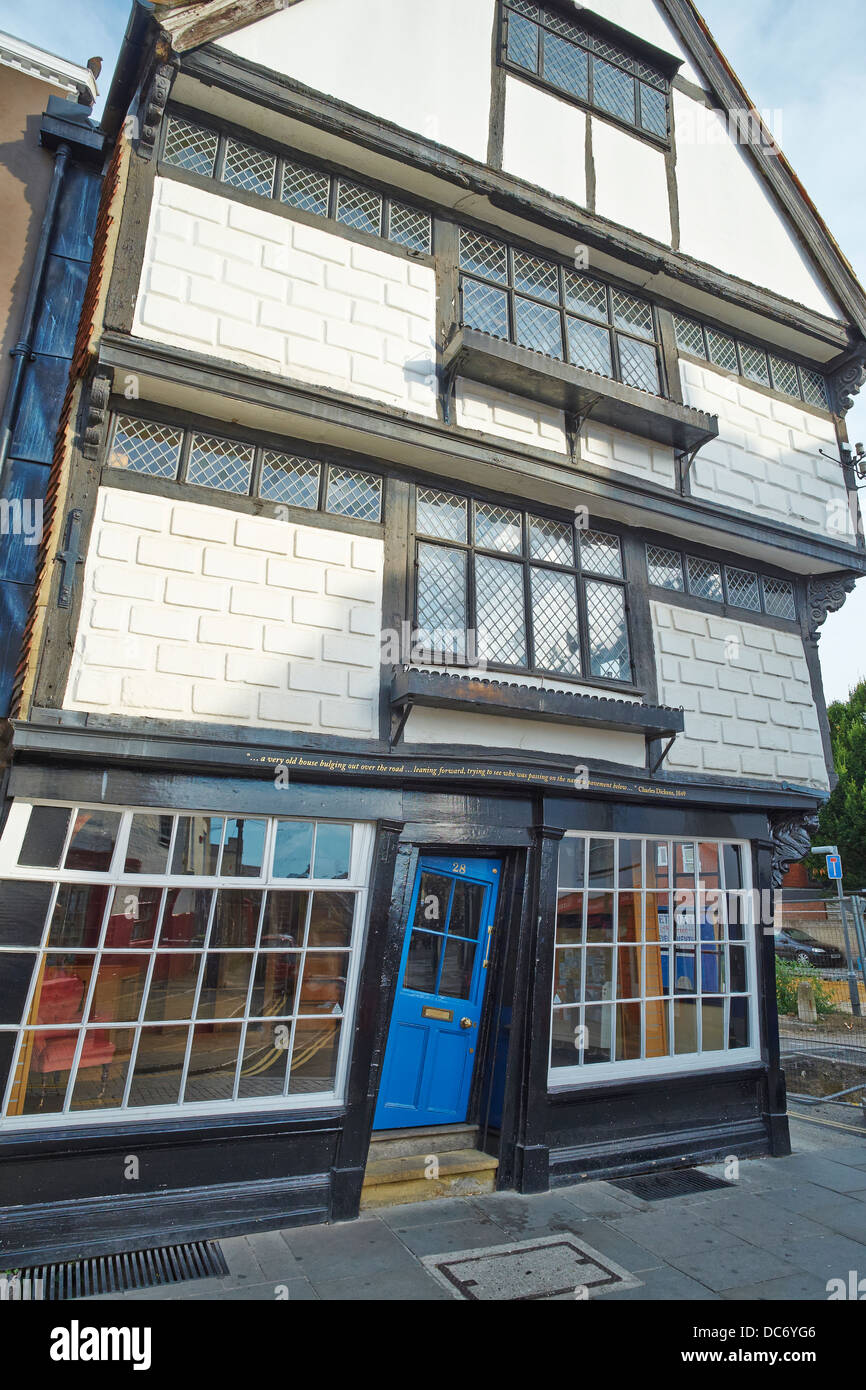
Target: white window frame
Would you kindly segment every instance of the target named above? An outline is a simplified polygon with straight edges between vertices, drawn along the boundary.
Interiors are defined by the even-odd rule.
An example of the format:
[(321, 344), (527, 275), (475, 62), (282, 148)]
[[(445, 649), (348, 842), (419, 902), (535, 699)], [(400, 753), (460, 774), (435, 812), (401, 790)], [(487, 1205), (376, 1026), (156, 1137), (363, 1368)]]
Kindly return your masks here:
[[(44, 1115), (3, 1115), (15, 1080), (20, 1044), (16, 1041), (9, 1077), (0, 1099), (0, 1132), (97, 1123), (133, 1123), (150, 1119), (184, 1119), (260, 1111), (288, 1111), (332, 1108), (345, 1102), (361, 962), (365, 948), (375, 828), (372, 822), (353, 821), (345, 817), (302, 816), (262, 811), (241, 812), (244, 819), (266, 821), (262, 869), (257, 876), (190, 875), (144, 873), (137, 875), (123, 870), (133, 815), (208, 816), (227, 820), (239, 818), (237, 809), (202, 809), (180, 806), (111, 804), (41, 798), (16, 798), (10, 809), (0, 842), (0, 879), (53, 883), (39, 947), (0, 947), (0, 970), (4, 954), (31, 952), (37, 960), (45, 951), (60, 884), (103, 884), (108, 890), (95, 956), (101, 953), (116, 888), (138, 882), (151, 888), (249, 889), (309, 892), (353, 892), (358, 900), (352, 930), (334, 1088), (328, 1092), (144, 1106), (65, 1110)], [(18, 861), (32, 806), (56, 806), (71, 809), (121, 813), (121, 819), (109, 869), (101, 872), (20, 866)], [(296, 879), (275, 877), (264, 870), (271, 864), (277, 824), (283, 822), (350, 825), (352, 830), (350, 873), (346, 879)], [(74, 1063), (78, 1061), (85, 1029), (78, 1023), (40, 1025), (39, 1031), (74, 1030), (79, 1034)], [(148, 986), (159, 947), (127, 949), (129, 956), (149, 957)], [(204, 944), (194, 950), (205, 957), (217, 898), (214, 890)], [(34, 970), (21, 1017), (28, 1019), (38, 972)], [(136, 1052), (146, 988), (136, 1024), (102, 1024), (102, 1028), (125, 1027), (136, 1030)], [(72, 814), (59, 860), (62, 865), (75, 827)], [(93, 971), (83, 1006), (85, 1015), (97, 980)], [(3, 1025), (1, 1031), (20, 1037), (23, 1025)], [(165, 862), (170, 865), (177, 822), (175, 818)], [(183, 1078), (187, 1072), (193, 1034), (189, 1034)], [(293, 1013), (289, 1054), (293, 1044), (296, 1009)], [(123, 948), (110, 947), (107, 954), (125, 954)], [(130, 1074), (125, 1083), (124, 1100), (128, 1099)], [(72, 1101), (67, 1087), (66, 1106)]]
[[(602, 832), (594, 831), (567, 831), (562, 839), (584, 838), (587, 856), (590, 840), (638, 841), (642, 843), (642, 885), (646, 880), (646, 844), (666, 841), (672, 845), (710, 843), (740, 848), (744, 884), (736, 891), (743, 910), (743, 943), (746, 948), (747, 992), (745, 996), (724, 992), (725, 1006), (726, 1037), (730, 997), (748, 997), (749, 1047), (595, 1063), (579, 1063), (571, 1067), (553, 1067), (553, 996), (556, 985), (555, 954), (557, 947), (553, 944), (554, 966), (551, 990), (548, 1066), (548, 1088), (552, 1091), (587, 1086), (595, 1082), (690, 1074), (759, 1061), (762, 1055), (759, 1029), (755, 907), (750, 842), (696, 832), (691, 835), (637, 834), (626, 831)], [(613, 886), (579, 889), (584, 895), (590, 891), (611, 892), (616, 902), (618, 893), (641, 892), (641, 937), (642, 967), (645, 943), (646, 894), (658, 890), (621, 888), (618, 883), (618, 851), (615, 851)], [(635, 1001), (610, 1001), (614, 1011), (618, 1002), (637, 1002), (642, 1008), (641, 1046), (643, 1051), (645, 1044), (644, 1014), (646, 999), (643, 995)], [(670, 1030), (670, 1011), (677, 995), (672, 992), (666, 999)], [(719, 892), (726, 892), (722, 863)], [(699, 954), (696, 958), (696, 982), (700, 981)], [(678, 891), (693, 891), (671, 887), (671, 902)], [(582, 997), (585, 992), (585, 972), (582, 972)], [(586, 922), (586, 900), (584, 896), (583, 918)], [(695, 947), (700, 953), (700, 943), (696, 934)], [(559, 869), (557, 875), (557, 902), (559, 890)], [(674, 932), (670, 945), (677, 946)], [(697, 1027), (702, 1027), (698, 1009)], [(615, 952), (617, 942), (615, 936), (612, 948)]]

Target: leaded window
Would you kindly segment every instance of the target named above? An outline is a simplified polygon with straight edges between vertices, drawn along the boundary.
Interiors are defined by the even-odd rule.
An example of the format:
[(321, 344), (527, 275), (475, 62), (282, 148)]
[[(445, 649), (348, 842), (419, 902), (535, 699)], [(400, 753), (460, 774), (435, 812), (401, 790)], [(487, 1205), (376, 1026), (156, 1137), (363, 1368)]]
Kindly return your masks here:
[(544, 257), (536, 256), (465, 227), (460, 231), (461, 322), (468, 327), (515, 343), (552, 358), (617, 380), (653, 394), (662, 394), (658, 334), (653, 307), (647, 300)]
[(432, 220), (430, 214), (368, 187), (347, 176), (319, 169), (292, 155), (283, 157), (256, 145), (173, 116), (168, 117), (162, 155), (164, 163), (282, 203), (384, 239), (413, 251), (429, 255), (432, 244)]
[(372, 835), (368, 824), (276, 818), (238, 812), (182, 812), (16, 802), (12, 806), (0, 847), (0, 1102), (4, 1126), (25, 1126), (98, 1116), (108, 1119), (231, 1107), (296, 1106), (334, 1102), (344, 1090)]
[(416, 620), (420, 647), (500, 668), (537, 671), (555, 676), (630, 683), (632, 679), (624, 572), (619, 536), (596, 530), (578, 531), (574, 524), (419, 486), (416, 505), (417, 560)]
[(287, 506), (322, 511), (379, 523), (382, 515), (382, 477), (376, 474), (247, 443), (190, 428), (173, 427), (157, 421), (125, 415), (116, 416), (107, 462), (109, 466), (245, 496), (255, 496)]
[(642, 132), (665, 141), (668, 135), (669, 80), (664, 72), (579, 23), (530, 0), (505, 0), (503, 7), (502, 62), (517, 72), (532, 75), (551, 87)]
[(652, 544), (647, 544), (648, 583), (656, 588), (679, 592), (687, 592), (695, 597), (747, 611), (763, 612), (771, 616), (796, 622), (797, 610), (793, 587), (790, 582), (698, 556), (684, 555), (678, 551)]
[(825, 410), (829, 408), (825, 379), (821, 373), (757, 346), (740, 340), (689, 317), (673, 315), (678, 348), (682, 351), (704, 359), (730, 373)]
[(675, 840), (567, 833), (560, 845), (551, 1018), (550, 1081), (556, 1084), (615, 1075), (637, 1075), (710, 1065), (724, 1065), (758, 1056), (753, 910), (748, 844), (735, 842)]

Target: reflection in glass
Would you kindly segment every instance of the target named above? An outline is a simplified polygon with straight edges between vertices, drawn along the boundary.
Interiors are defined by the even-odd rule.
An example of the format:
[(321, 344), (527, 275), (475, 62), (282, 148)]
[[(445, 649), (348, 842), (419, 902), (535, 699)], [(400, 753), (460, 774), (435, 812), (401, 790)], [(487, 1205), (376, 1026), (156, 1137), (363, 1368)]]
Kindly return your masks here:
[(83, 1007), (90, 980), (95, 957), (87, 954), (51, 954), (45, 956), (41, 977), (37, 980), (28, 1020), (29, 1024), (53, 1024), (76, 1023), (81, 1021)]
[(339, 1019), (297, 1019), (292, 1053), (289, 1089), (289, 1094), (333, 1091), (335, 1086), (337, 1058), (341, 1024)]
[(348, 892), (324, 892), (314, 892), (309, 926), (308, 943), (309, 947), (325, 947), (329, 946), (346, 947), (350, 946), (355, 903), (355, 895)]
[(640, 888), (642, 881), (642, 843), (638, 840), (629, 840), (621, 839), (618, 844), (619, 860), (619, 888)]
[(115, 842), (120, 824), (120, 813), (99, 810), (81, 810), (77, 813), (69, 846), (66, 855), (64, 865), (66, 869), (102, 872), (109, 871)]
[(257, 962), (250, 1005), (250, 1016), (283, 1016), (291, 1014), (294, 1010), (301, 956), (299, 952), (268, 952), (261, 953)]
[(260, 890), (250, 889), (218, 889), (209, 945), (213, 947), (250, 948), (256, 946), (259, 918), (263, 895)]
[(104, 912), (109, 890), (106, 886), (67, 884), (60, 884), (48, 936), (49, 945), (56, 948), (96, 947), (99, 943)]
[(133, 884), (119, 886), (115, 891), (108, 919), (104, 944), (107, 949), (139, 948), (146, 949), (151, 948), (155, 940), (163, 889)]
[(273, 863), (273, 876), (277, 878), (306, 878), (310, 876), (313, 834), (313, 824), (306, 822), (281, 821), (277, 823)]
[(210, 889), (170, 888), (167, 890), (159, 941), (160, 949), (197, 947), (204, 944), (214, 892)]
[(412, 932), (403, 982), (404, 988), (432, 994), (436, 992), (436, 984), (442, 947), (444, 938), (440, 935), (416, 929)]
[(184, 1020), (191, 1018), (202, 957), (200, 953), (159, 952), (155, 960), (144, 1015), (145, 1021)]
[(674, 1023), (674, 1048), (676, 1055), (697, 1051), (697, 1001), (693, 999), (686, 1000), (675, 1000), (673, 1005)]
[(588, 892), (587, 896), (587, 942), (613, 942), (614, 900), (614, 893)]
[(327, 1014), (338, 1016), (343, 1012), (349, 959), (348, 952), (308, 952), (305, 961), (299, 1006), (299, 1012), (303, 1014)]
[(641, 1057), (641, 1007), (639, 1003), (617, 1003), (616, 1008), (616, 1025), (615, 1060), (635, 1060)]
[(0, 880), (0, 946), (36, 947), (41, 944), (46, 915), (53, 890), (53, 884), (7, 880)]
[(210, 876), (216, 873), (224, 818), (207, 816), (180, 816), (178, 819), (170, 873), (175, 874)]
[(590, 887), (601, 887), (610, 888), (614, 887), (614, 839), (594, 839), (590, 841), (588, 868), (588, 882)]
[(438, 989), (438, 993), (446, 997), (458, 999), (467, 999), (470, 995), (474, 961), (476, 948), (475, 943), (448, 936), (445, 947), (443, 964)]
[(586, 1001), (594, 1001), (607, 1000), (613, 998), (613, 950), (609, 947), (596, 947), (590, 946), (586, 948), (584, 997)]
[(267, 892), (261, 930), (260, 947), (298, 948), (303, 946), (309, 899), (309, 894), (305, 892), (271, 890)]
[(478, 935), (485, 890), (483, 885), (458, 880), (455, 885), (448, 927), (448, 934), (476, 940)]
[(73, 1087), (70, 1109), (75, 1111), (119, 1107), (122, 1102), (135, 1032), (132, 1028), (90, 1028), (86, 1029)]
[(432, 931), (444, 931), (448, 916), (453, 880), (443, 875), (427, 872), (422, 872), (413, 925)]
[(262, 819), (238, 818), (229, 818), (227, 822), (220, 869), (221, 877), (260, 877), (263, 863), (266, 821)]
[(560, 844), (559, 857), (559, 888), (577, 888), (583, 886), (584, 878), (585, 840), (581, 837), (571, 837), (565, 836)]
[(58, 867), (72, 812), (70, 807), (32, 806), (18, 859), (18, 865), (32, 867)]
[(613, 1033), (613, 1004), (593, 1004), (586, 1006), (584, 1011), (585, 1045), (583, 1057), (586, 1064), (603, 1063), (611, 1060)]
[(209, 952), (205, 959), (201, 986), (196, 1013), (199, 1019), (226, 1018), (239, 1018), (244, 1014), (253, 956), (247, 952)]
[(624, 1000), (640, 998), (641, 992), (640, 983), (640, 970), (641, 952), (639, 947), (622, 946), (617, 949), (617, 977), (616, 992), (617, 998)]
[(137, 1021), (150, 960), (145, 956), (128, 954), (118, 955), (105, 954), (100, 959), (94, 994), (91, 1000), (89, 1022), (106, 1021), (132, 1023)]
[(661, 889), (666, 889), (670, 887), (670, 844), (666, 841), (655, 841), (651, 840), (646, 843), (646, 865), (645, 869), (646, 883), (646, 888), (650, 890)]
[(126, 853), (124, 873), (143, 873), (163, 875), (166, 871), (173, 819), (171, 815), (136, 813), (132, 818)]
[(345, 879), (350, 876), (352, 829), (350, 825), (319, 822), (317, 826), (316, 835), (314, 878)]
[(581, 990), (582, 948), (560, 949), (555, 951), (554, 986), (553, 1005), (568, 1005), (580, 1002)]
[(725, 1001), (720, 997), (701, 1000), (702, 1040), (702, 1052), (722, 1050), (725, 1046), (724, 1027)]
[(128, 1101), (130, 1107), (173, 1104), (178, 1101), (181, 1078), (189, 1031), (187, 1026), (155, 1026), (141, 1028)]
[(580, 1044), (581, 1037), (580, 1008), (554, 1008), (552, 1018), (551, 1067), (570, 1067), (578, 1063), (581, 1057)]
[(238, 1023), (207, 1023), (194, 1026), (183, 1102), (205, 1102), (230, 1098), (233, 1092), (235, 1073), (242, 1026)]
[(579, 892), (559, 892), (557, 903), (556, 944), (579, 944), (582, 939), (582, 926), (583, 894)]
[(618, 897), (617, 936), (618, 940), (628, 942), (639, 942), (641, 938), (641, 893), (624, 893), (620, 892)]
[(284, 1090), (291, 1032), (291, 1023), (263, 1020), (248, 1023), (240, 1072), (238, 1092), (239, 1098), (281, 1096)]

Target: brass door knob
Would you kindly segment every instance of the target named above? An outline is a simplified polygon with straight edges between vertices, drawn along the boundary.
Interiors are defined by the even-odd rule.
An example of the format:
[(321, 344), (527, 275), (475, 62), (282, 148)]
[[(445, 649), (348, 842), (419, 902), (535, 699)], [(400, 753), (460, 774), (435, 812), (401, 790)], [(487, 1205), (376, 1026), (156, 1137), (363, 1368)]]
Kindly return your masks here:
[(473, 1025), (471, 1019), (467, 1017), (463, 1017), (460, 1021), (460, 1027), (464, 1029), (470, 1029)]

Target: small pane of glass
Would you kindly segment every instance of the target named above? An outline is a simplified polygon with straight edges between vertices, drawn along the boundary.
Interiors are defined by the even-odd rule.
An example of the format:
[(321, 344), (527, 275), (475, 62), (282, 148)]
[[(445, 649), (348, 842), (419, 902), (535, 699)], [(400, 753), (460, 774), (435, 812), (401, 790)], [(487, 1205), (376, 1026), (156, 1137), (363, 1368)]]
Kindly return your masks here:
[(99, 944), (103, 919), (109, 891), (108, 886), (98, 885), (60, 884), (58, 890), (48, 935), (48, 944), (57, 949), (96, 948)]
[(656, 546), (647, 545), (648, 577), (650, 585), (674, 591), (684, 592), (684, 583), (682, 559), (680, 553)]
[(233, 1023), (207, 1023), (194, 1027), (184, 1097), (184, 1102), (205, 1102), (230, 1099), (233, 1092), (236, 1067), (241, 1035), (241, 1024)]
[(517, 342), (527, 348), (560, 360), (563, 355), (562, 332), (562, 320), (559, 310), (517, 296), (515, 300), (515, 333)]
[(141, 1029), (128, 1100), (129, 1107), (177, 1104), (189, 1032), (188, 1026), (150, 1026)]
[(147, 1022), (183, 1021), (191, 1018), (202, 958), (201, 953), (160, 952), (155, 961), (143, 1018)]
[(254, 454), (253, 447), (214, 437), (194, 434), (186, 479), (193, 484), (225, 491), (244, 494), (249, 493)]
[(607, 376), (613, 376), (611, 340), (610, 329), (574, 318), (569, 315), (566, 319), (568, 339), (569, 360), (574, 365)]
[(729, 566), (725, 567), (728, 603), (736, 607), (760, 612), (761, 602), (757, 574)]
[(633, 77), (595, 55), (593, 59), (593, 92), (595, 106), (633, 125), (635, 124), (635, 82)]
[(561, 840), (559, 855), (559, 888), (580, 888), (584, 886), (584, 866), (586, 841), (583, 837), (567, 836)]
[(796, 365), (771, 353), (769, 358), (773, 384), (775, 389), (792, 397), (799, 398), (800, 392)]
[(667, 137), (667, 101), (665, 93), (640, 81), (638, 85), (640, 97), (641, 125), (645, 130), (662, 138)]
[(232, 948), (237, 949), (252, 948), (256, 945), (263, 894), (258, 889), (219, 889), (208, 943), (211, 948)]
[(418, 547), (418, 595), (417, 604), (419, 639), (438, 649), (448, 649), (460, 654), (465, 651), (466, 637), (466, 580), (467, 552), (421, 542)]
[(413, 925), (425, 930), (445, 932), (454, 880), (444, 875), (424, 871), (421, 876), (421, 880)]
[(285, 951), (267, 951), (261, 953), (258, 958), (250, 1001), (250, 1017), (285, 1017), (293, 1013), (301, 960), (301, 952)]
[(330, 176), (319, 171), (311, 170), (287, 160), (283, 167), (281, 198), (284, 203), (300, 208), (322, 217), (327, 216), (329, 206)]
[(579, 534), (581, 565), (584, 570), (613, 577), (622, 577), (622, 562), (619, 537), (592, 530), (586, 530)]
[(507, 53), (509, 61), (532, 72), (538, 72), (539, 31), (537, 25), (522, 17), (510, 12), (508, 16)]
[(621, 586), (588, 580), (585, 584), (590, 653), (590, 674), (606, 679), (625, 681), (632, 679), (624, 591)]
[(687, 556), (687, 563), (689, 587), (690, 594), (716, 602), (723, 602), (723, 593), (720, 566), (716, 562), (693, 556)]
[(178, 817), (170, 872), (174, 874), (206, 876), (216, 874), (223, 828), (223, 817), (190, 815)]
[(660, 394), (657, 352), (653, 345), (618, 335), (618, 342), (622, 382), (653, 394)]
[(135, 1023), (138, 1019), (149, 966), (149, 957), (123, 953), (118, 955), (104, 954), (100, 957), (94, 991), (90, 1005), (89, 1022), (102, 1022)]
[(581, 659), (576, 580), (572, 574), (542, 569), (532, 566), (530, 570), (530, 587), (532, 607), (534, 651), (534, 665), (544, 670), (570, 675), (581, 674)]
[(680, 349), (702, 358), (706, 356), (704, 344), (702, 325), (696, 321), (675, 314), (674, 321), (677, 345)]
[[(85, 1030), (70, 1106), (72, 1111), (118, 1107), (122, 1102), (135, 1031), (128, 1028), (89, 1028)], [(48, 1045), (56, 1050), (60, 1043), (55, 1036)]]
[(302, 879), (310, 876), (313, 834), (313, 826), (311, 822), (288, 821), (279, 821), (276, 827), (275, 843), (273, 861), (273, 877), (278, 878), (295, 878)]
[(437, 992), (445, 998), (466, 999), (470, 997), (476, 946), (474, 942), (460, 939), (449, 935), (445, 944), (441, 973)]
[(537, 299), (543, 299), (551, 303), (559, 303), (559, 283), (558, 268), (556, 264), (516, 250), (513, 254), (513, 283), (515, 288)]
[(227, 141), (223, 177), (223, 181), (230, 185), (268, 198), (272, 197), (276, 164), (276, 158), (259, 149), (229, 137)]
[(163, 893), (163, 889), (134, 883), (118, 886), (115, 890), (107, 924), (104, 944), (106, 948), (123, 949), (150, 949), (155, 942)]
[(350, 947), (355, 906), (357, 899), (355, 893), (320, 891), (313, 894), (308, 933), (308, 944), (309, 948)]
[(153, 813), (137, 813), (132, 817), (124, 868), (125, 873), (165, 874), (173, 824), (173, 816)]
[(284, 1092), (291, 1027), (281, 1021), (263, 1020), (249, 1024), (246, 1031), (238, 1081), (238, 1098), (280, 1097)]
[(319, 879), (344, 879), (349, 877), (351, 860), (352, 828), (350, 824), (342, 824), (319, 822), (316, 829), (315, 860), (313, 877)]
[(381, 234), (382, 220), (382, 199), (379, 194), (343, 179), (338, 182), (337, 208), (336, 217), (338, 222), (377, 236)]
[(17, 880), (0, 880), (0, 946), (34, 947), (40, 944), (53, 887), (52, 883), (30, 883)]
[(511, 666), (525, 666), (527, 661), (524, 603), (523, 568), (521, 564), (477, 554), (475, 558), (476, 602), (479, 653), (490, 661)]
[(377, 475), (363, 473), (331, 465), (328, 470), (326, 512), (350, 516), (358, 519), (379, 522), (381, 518), (382, 479)]
[(769, 371), (766, 352), (762, 349), (749, 345), (740, 343), (740, 351), (744, 375), (749, 379), (766, 386), (770, 385)]
[(170, 117), (168, 123), (163, 156), (165, 162), (207, 177), (212, 176), (217, 152), (218, 138), (216, 134), (174, 117)]
[(242, 1016), (245, 1010), (250, 978), (254, 956), (252, 952), (240, 951), (215, 952), (211, 951), (205, 957), (196, 1012), (197, 1019), (228, 1019)]
[(389, 210), (389, 222), (388, 239), (395, 243), (423, 253), (429, 253), (431, 238), (431, 219), (429, 214), (396, 202), (391, 202)]
[(465, 229), (460, 230), (460, 265), (462, 269), (476, 273), (486, 279), (506, 283), (508, 279), (508, 260), (506, 246), (502, 243)]
[(448, 936), (456, 936), (473, 940), (477, 940), (485, 891), (483, 885), (460, 879), (455, 882), (448, 928)]
[(474, 507), (475, 542), (478, 547), (509, 553), (520, 553), (522, 549), (522, 519), (520, 513), (494, 504), (476, 503)]
[(583, 100), (588, 99), (588, 57), (585, 51), (566, 40), (545, 31), (543, 47), (543, 76), (551, 84)]
[(21, 866), (32, 867), (58, 867), (65, 842), (72, 811), (71, 807), (41, 806), (32, 806), (17, 863)]
[(826, 382), (822, 374), (811, 369), (801, 367), (799, 371), (804, 401), (809, 404), (826, 410), (828, 406)]
[(421, 534), (438, 537), (442, 539), (466, 542), (467, 538), (467, 499), (420, 486), (417, 490), (416, 515), (416, 529)]
[(558, 893), (556, 932), (555, 940), (557, 945), (581, 944), (583, 937), (583, 892), (568, 890)]
[(563, 523), (531, 515), (528, 517), (529, 533), (529, 552), (531, 558), (565, 566), (574, 566), (574, 558), (572, 538), (573, 534), (572, 528)]
[(615, 842), (613, 838), (591, 839), (590, 844), (588, 863), (588, 881), (590, 887), (614, 887), (614, 850)]
[(82, 870), (90, 872), (104, 872), (109, 870), (120, 822), (120, 813), (101, 810), (82, 809), (77, 812), (70, 842), (64, 861), (64, 868), (68, 870)]
[(295, 1029), (290, 1069), (289, 1094), (329, 1093), (334, 1091), (341, 1030), (341, 1020), (336, 1018), (320, 1019), (298, 1019)]
[(463, 322), (465, 326), (502, 338), (509, 338), (508, 296), (506, 292), (464, 276), (462, 283)]
[(796, 620), (796, 606), (792, 585), (786, 581), (764, 576), (762, 582), (765, 611), (770, 615), (791, 620)]
[(734, 340), (728, 336), (711, 328), (707, 328), (707, 340), (709, 351), (709, 360), (715, 365), (734, 374), (738, 373), (737, 349)]
[(159, 940), (160, 949), (180, 949), (203, 946), (210, 916), (213, 894), (211, 889), (168, 888), (166, 897)]
[(565, 298), (565, 307), (582, 316), (600, 323), (607, 323), (609, 318), (606, 286), (600, 282), (570, 269), (565, 269), (564, 274)]
[(319, 493), (320, 464), (316, 461), (265, 450), (263, 457), (260, 491), (261, 498), (307, 509), (317, 509)]
[(266, 895), (265, 907), (262, 919), (259, 943), (263, 951), (278, 948), (282, 950), (297, 949), (304, 945), (310, 894), (303, 892), (271, 890)]
[(183, 437), (182, 431), (159, 423), (120, 415), (116, 422), (108, 464), (113, 467), (122, 468), (156, 477), (176, 478), (177, 474)]
[(403, 981), (403, 988), (424, 992), (430, 994), (435, 994), (442, 948), (445, 938), (437, 934), (417, 929), (412, 932)]
[(649, 303), (621, 290), (612, 289), (612, 298), (614, 322), (616, 326), (643, 338), (654, 339), (653, 313)]
[(220, 870), (221, 877), (259, 877), (263, 866), (265, 836), (267, 822), (263, 819), (243, 817), (227, 819)]
[(307, 1015), (325, 1014), (339, 1017), (344, 1011), (349, 955), (346, 951), (308, 952), (306, 956), (298, 1005), (299, 1013)]

